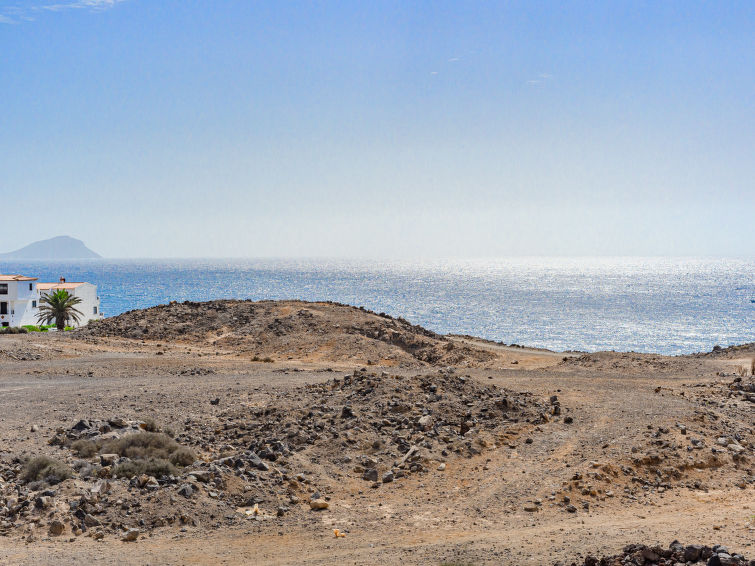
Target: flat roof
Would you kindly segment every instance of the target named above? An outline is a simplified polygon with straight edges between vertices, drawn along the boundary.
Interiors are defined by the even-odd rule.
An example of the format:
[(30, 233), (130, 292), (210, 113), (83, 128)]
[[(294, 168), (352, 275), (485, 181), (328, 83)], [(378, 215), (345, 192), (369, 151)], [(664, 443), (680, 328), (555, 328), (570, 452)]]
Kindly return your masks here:
[(37, 288), (41, 290), (58, 289), (72, 289), (87, 283), (85, 282), (67, 282), (65, 283), (38, 283)]
[(35, 281), (39, 278), (34, 277), (30, 277), (16, 274), (12, 274), (4, 275), (0, 274), (0, 281)]

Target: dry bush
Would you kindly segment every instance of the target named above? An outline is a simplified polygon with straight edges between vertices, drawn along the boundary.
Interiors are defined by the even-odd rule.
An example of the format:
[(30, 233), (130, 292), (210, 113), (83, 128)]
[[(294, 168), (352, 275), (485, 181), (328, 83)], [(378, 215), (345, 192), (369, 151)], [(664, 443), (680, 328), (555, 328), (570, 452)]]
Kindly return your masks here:
[(186, 447), (180, 447), (171, 454), (169, 461), (173, 464), (180, 466), (187, 466), (192, 464), (196, 459), (195, 455), (192, 450)]
[(101, 448), (99, 444), (91, 440), (80, 439), (73, 442), (70, 447), (79, 457), (85, 458), (89, 458), (97, 454)]
[(120, 464), (114, 468), (113, 472), (116, 477), (125, 477), (130, 478), (136, 475), (146, 474), (158, 477), (165, 475), (176, 475), (178, 471), (176, 466), (183, 467), (192, 464), (196, 459), (194, 452), (189, 448), (181, 445), (164, 433), (150, 432), (134, 432), (122, 437), (105, 441), (77, 440), (71, 444), (71, 449), (76, 452), (79, 456), (87, 458), (99, 454), (116, 454), (131, 460)]
[(755, 359), (754, 357), (751, 361), (750, 372), (752, 376), (755, 376)]
[(158, 477), (165, 475), (177, 475), (178, 471), (176, 466), (182, 467), (192, 464), (196, 459), (194, 452), (190, 449), (180, 445), (170, 437), (162, 433), (140, 432), (109, 441), (103, 444), (100, 450), (104, 453), (111, 453), (128, 458), (132, 461), (121, 463), (114, 470), (114, 474), (118, 477), (132, 477), (136, 475), (146, 474)]
[(130, 478), (144, 474), (150, 475), (158, 478), (167, 475), (177, 475), (178, 471), (175, 466), (165, 459), (149, 459), (147, 460), (132, 460), (118, 465), (114, 468), (113, 473), (116, 477)]
[(125, 435), (120, 438), (111, 440), (104, 443), (100, 450), (103, 453), (115, 454), (132, 459), (161, 459), (168, 460), (173, 452), (179, 449), (180, 445), (174, 440), (163, 433), (144, 432)]
[(64, 463), (47, 456), (38, 456), (28, 461), (24, 467), (22, 474), (22, 481), (27, 483), (35, 481), (43, 481), (51, 485), (56, 484), (72, 476), (72, 470)]

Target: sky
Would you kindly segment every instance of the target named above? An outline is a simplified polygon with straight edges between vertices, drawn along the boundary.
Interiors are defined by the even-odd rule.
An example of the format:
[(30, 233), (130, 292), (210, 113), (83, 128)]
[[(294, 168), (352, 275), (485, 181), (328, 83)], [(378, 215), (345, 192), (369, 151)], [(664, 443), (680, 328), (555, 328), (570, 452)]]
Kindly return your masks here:
[(430, 1), (306, 2), (227, 0), (0, 0), (0, 202), (3, 206), (0, 251), (10, 251), (36, 240), (67, 233), (106, 257), (350, 257), (369, 258), (496, 257), (522, 255), (753, 256), (755, 237), (755, 4), (751, 2), (503, 2)]

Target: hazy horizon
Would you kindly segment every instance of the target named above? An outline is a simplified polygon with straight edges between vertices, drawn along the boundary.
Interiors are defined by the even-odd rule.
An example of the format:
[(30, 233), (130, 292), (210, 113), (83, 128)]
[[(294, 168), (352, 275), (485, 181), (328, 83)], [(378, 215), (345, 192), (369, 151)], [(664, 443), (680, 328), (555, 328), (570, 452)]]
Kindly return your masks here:
[(0, 191), (7, 209), (0, 252), (12, 251), (38, 240), (68, 233), (108, 259), (193, 258), (310, 258), (701, 257), (752, 257), (755, 238), (755, 97), (755, 7), (750, 3), (563, 3), (391, 2), (342, 4), (256, 3), (228, 0), (206, 5), (169, 0), (35, 0), (25, 3), (0, 0), (0, 120)]
[(576, 254), (569, 255), (521, 254), (479, 256), (425, 255), (421, 256), (397, 255), (352, 255), (348, 256), (306, 255), (297, 256), (291, 255), (203, 256), (102, 256), (98, 258), (63, 258), (57, 259), (35, 258), (0, 258), (0, 272), (3, 264), (89, 262), (143, 261), (148, 262), (171, 261), (269, 261), (294, 262), (298, 261), (313, 262), (322, 261), (353, 262), (435, 263), (444, 261), (457, 262), (482, 262), (538, 260), (558, 262), (583, 259), (599, 261), (622, 260), (665, 260), (669, 261), (702, 260), (738, 260), (748, 262), (755, 261), (755, 252), (750, 254), (684, 255), (644, 255)]

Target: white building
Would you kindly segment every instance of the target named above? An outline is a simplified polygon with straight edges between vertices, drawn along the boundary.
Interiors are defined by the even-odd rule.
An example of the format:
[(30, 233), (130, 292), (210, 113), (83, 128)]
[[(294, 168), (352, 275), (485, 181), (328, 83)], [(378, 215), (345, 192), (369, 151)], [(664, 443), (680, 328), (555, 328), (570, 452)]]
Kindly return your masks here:
[(37, 278), (18, 275), (0, 275), (0, 326), (15, 326), (38, 325), (39, 303), (42, 296), (62, 289), (82, 300), (75, 308), (83, 314), (79, 323), (69, 323), (73, 326), (83, 325), (92, 320), (98, 320), (103, 318), (96, 286), (85, 282), (66, 282), (65, 278), (61, 278), (58, 283), (38, 283)]
[(0, 275), (0, 326), (5, 327), (11, 326), (36, 325), (37, 321), (39, 294), (37, 287), (37, 278), (18, 275)]

